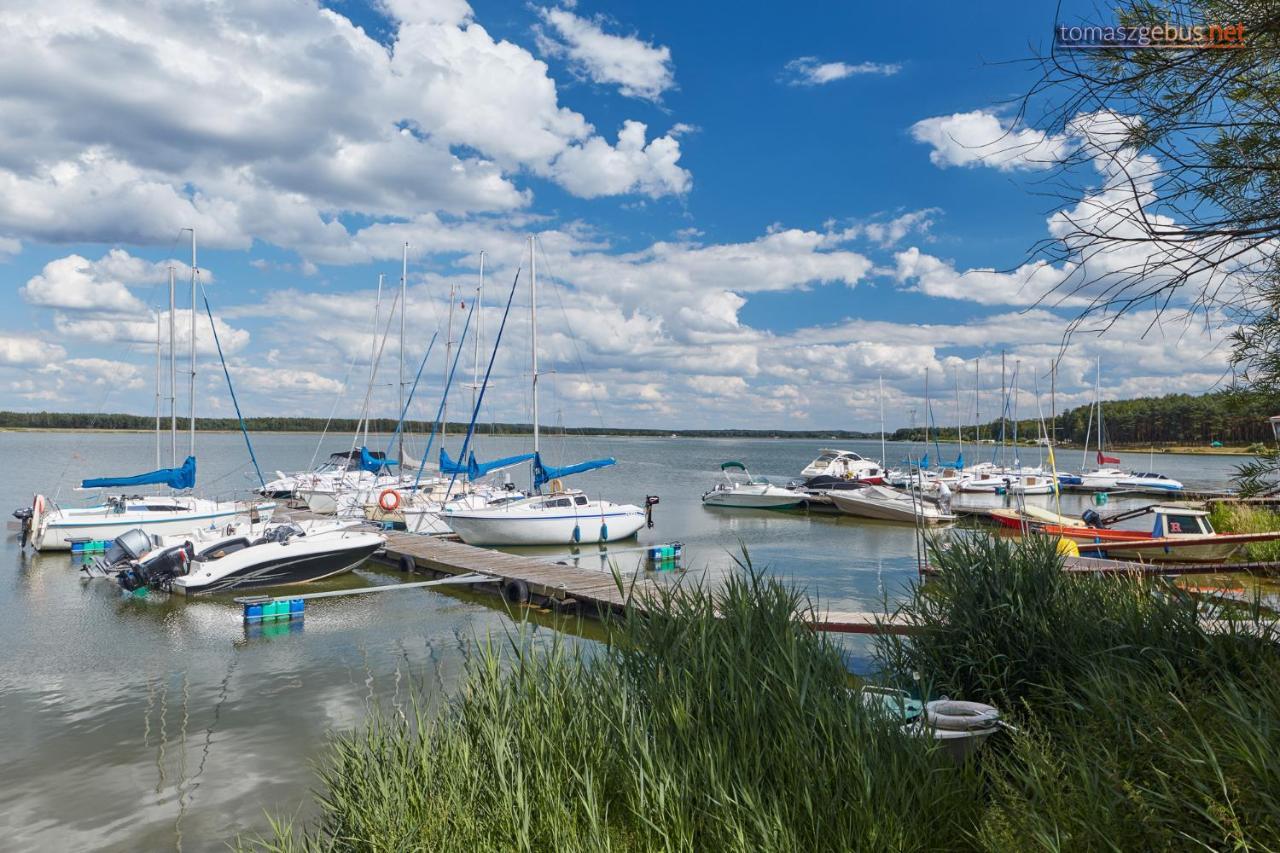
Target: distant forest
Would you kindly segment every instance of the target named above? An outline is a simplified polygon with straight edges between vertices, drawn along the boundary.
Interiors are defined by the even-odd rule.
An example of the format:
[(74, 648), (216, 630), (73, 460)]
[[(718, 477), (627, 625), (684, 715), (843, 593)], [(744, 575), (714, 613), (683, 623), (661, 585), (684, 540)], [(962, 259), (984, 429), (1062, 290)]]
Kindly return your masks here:
[[(1232, 446), (1274, 441), (1267, 417), (1280, 413), (1280, 397), (1249, 392), (1224, 391), (1198, 396), (1178, 394), (1102, 403), (1107, 445), (1207, 445), (1215, 441)], [(709, 437), (780, 437), (848, 440), (878, 438), (880, 433), (843, 430), (657, 429), (584, 427), (546, 427), (547, 434)], [(90, 429), (151, 430), (156, 422), (151, 415), (0, 411), (0, 429)], [(246, 419), (250, 432), (319, 432), (325, 428), (325, 419), (294, 417), (258, 417)], [(1083, 444), (1090, 421), (1090, 405), (1062, 411), (1057, 417), (1055, 435), (1058, 443)], [(979, 425), (962, 426), (964, 440), (1000, 439), (1002, 423), (998, 420)], [(533, 429), (529, 423), (485, 423), (478, 428), (484, 435), (527, 434)], [(238, 422), (232, 418), (197, 418), (197, 430), (238, 430)], [(1037, 419), (1020, 419), (1016, 428), (1019, 439), (1034, 439), (1041, 433)], [(898, 441), (921, 440), (924, 427), (895, 429), (888, 437)], [(352, 433), (358, 426), (356, 419), (335, 419), (328, 423), (329, 432)], [(956, 425), (938, 424), (930, 426), (930, 433), (944, 441), (956, 439)], [(394, 419), (372, 419), (370, 432), (391, 433), (396, 427)], [(416, 434), (429, 430), (432, 422), (411, 421), (407, 428)], [(1015, 432), (1013, 420), (1003, 422), (1004, 434), (1011, 440)], [(449, 423), (449, 432), (464, 432), (467, 424)], [(178, 418), (179, 431), (187, 430), (187, 419)], [(1096, 418), (1091, 431), (1090, 444), (1096, 443)]]

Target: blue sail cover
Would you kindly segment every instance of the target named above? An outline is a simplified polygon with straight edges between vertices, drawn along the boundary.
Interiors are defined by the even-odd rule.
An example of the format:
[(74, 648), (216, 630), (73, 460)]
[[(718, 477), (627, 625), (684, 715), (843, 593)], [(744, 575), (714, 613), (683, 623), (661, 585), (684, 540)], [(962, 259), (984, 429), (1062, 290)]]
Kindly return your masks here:
[(125, 487), (156, 484), (166, 485), (176, 490), (193, 488), (196, 480), (196, 460), (194, 456), (188, 456), (182, 466), (178, 468), (163, 469), (128, 477), (109, 477), (82, 480), (81, 488), (104, 488)]
[(948, 468), (959, 470), (964, 468), (964, 461), (963, 454), (959, 453), (953, 463), (944, 463), (939, 467)]
[(930, 460), (929, 455), (927, 452), (919, 461), (918, 467), (922, 469), (926, 469), (930, 467)]
[(541, 459), (540, 454), (534, 454), (534, 481), (535, 487), (540, 487), (551, 480), (605, 467), (616, 464), (616, 460), (611, 457), (583, 462), (572, 465), (557, 467), (545, 465)]
[(474, 454), (471, 452), (467, 466), (468, 477), (472, 480), (478, 479), (493, 471), (512, 466), (535, 458), (535, 454), (530, 453), (517, 455), (503, 458), (484, 463), (478, 463)]
[(370, 452), (367, 448), (362, 446), (360, 450), (360, 469), (366, 471), (376, 474), (389, 466), (397, 464), (396, 461), (386, 458), (384, 454), (375, 454)]
[(468, 473), (467, 466), (460, 461), (456, 462), (449, 457), (445, 449), (441, 446), (439, 454), (439, 469), (442, 474), (459, 475)]

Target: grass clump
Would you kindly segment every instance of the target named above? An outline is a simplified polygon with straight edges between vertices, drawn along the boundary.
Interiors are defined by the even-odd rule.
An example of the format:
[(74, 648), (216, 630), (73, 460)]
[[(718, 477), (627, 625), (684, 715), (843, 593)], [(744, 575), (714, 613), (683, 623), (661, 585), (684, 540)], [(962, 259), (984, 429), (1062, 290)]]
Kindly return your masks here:
[[(1221, 501), (1213, 502), (1210, 512), (1210, 520), (1216, 532), (1238, 534), (1261, 533), (1280, 531), (1280, 513), (1264, 507)], [(1280, 540), (1262, 542), (1246, 543), (1242, 550), (1248, 561), (1269, 562), (1280, 561)]]
[(411, 850), (907, 850), (963, 847), (979, 823), (976, 770), (951, 764), (945, 755), (866, 710), (850, 691), (842, 654), (827, 638), (804, 627), (794, 616), (804, 605), (797, 593), (750, 570), (713, 594), (704, 589), (677, 590), (650, 604), (648, 614), (616, 624), (604, 652), (585, 655), (559, 643), (544, 649), (521, 643), (479, 646), (461, 694), (434, 719), (421, 712), (406, 720), (376, 714), (360, 732), (338, 736), (320, 772), (319, 817), (303, 832), (281, 825), (263, 845), (279, 849)]
[(927, 673), (936, 690), (986, 698), (1017, 720), (1020, 731), (983, 756), (989, 785), (986, 816), (973, 845), (985, 849), (1093, 850), (1268, 849), (1280, 848), (1280, 657), (1274, 633), (1218, 621), (1213, 632), (1195, 601), (1164, 581), (1065, 575), (1049, 537), (1017, 543), (978, 537), (934, 551), (941, 577), (915, 590), (904, 611), (923, 628), (916, 637), (883, 639), (880, 654), (894, 671)]

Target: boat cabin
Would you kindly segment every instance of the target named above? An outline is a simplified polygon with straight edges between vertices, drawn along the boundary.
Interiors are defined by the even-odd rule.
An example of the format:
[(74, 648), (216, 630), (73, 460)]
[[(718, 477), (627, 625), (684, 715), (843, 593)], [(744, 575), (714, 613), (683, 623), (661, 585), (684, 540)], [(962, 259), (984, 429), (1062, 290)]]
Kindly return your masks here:
[(1157, 506), (1152, 508), (1154, 519), (1152, 534), (1154, 538), (1185, 536), (1203, 536), (1215, 534), (1207, 512), (1178, 506)]

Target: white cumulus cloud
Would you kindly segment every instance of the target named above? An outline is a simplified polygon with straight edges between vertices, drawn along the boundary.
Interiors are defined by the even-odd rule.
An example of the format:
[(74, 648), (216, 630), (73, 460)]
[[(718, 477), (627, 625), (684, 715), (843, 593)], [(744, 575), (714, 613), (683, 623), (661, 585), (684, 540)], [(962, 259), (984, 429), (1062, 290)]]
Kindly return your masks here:
[(842, 61), (823, 62), (816, 57), (804, 55), (786, 63), (783, 80), (791, 85), (802, 86), (814, 86), (823, 85), (858, 75), (887, 76), (896, 75), (902, 69), (900, 64), (871, 62), (849, 63)]
[(664, 92), (676, 86), (670, 48), (649, 43), (636, 36), (623, 36), (605, 32), (603, 18), (587, 19), (562, 8), (541, 8), (539, 14), (553, 35), (539, 29), (539, 43), (546, 54), (566, 57), (579, 73), (596, 83), (617, 85), (622, 95), (657, 101)]
[(916, 122), (911, 129), (912, 138), (931, 146), (930, 161), (938, 166), (990, 166), (1003, 171), (1045, 169), (1055, 165), (1075, 144), (1071, 136), (1047, 134), (1034, 128), (1012, 126), (993, 113), (983, 110), (932, 117)]

